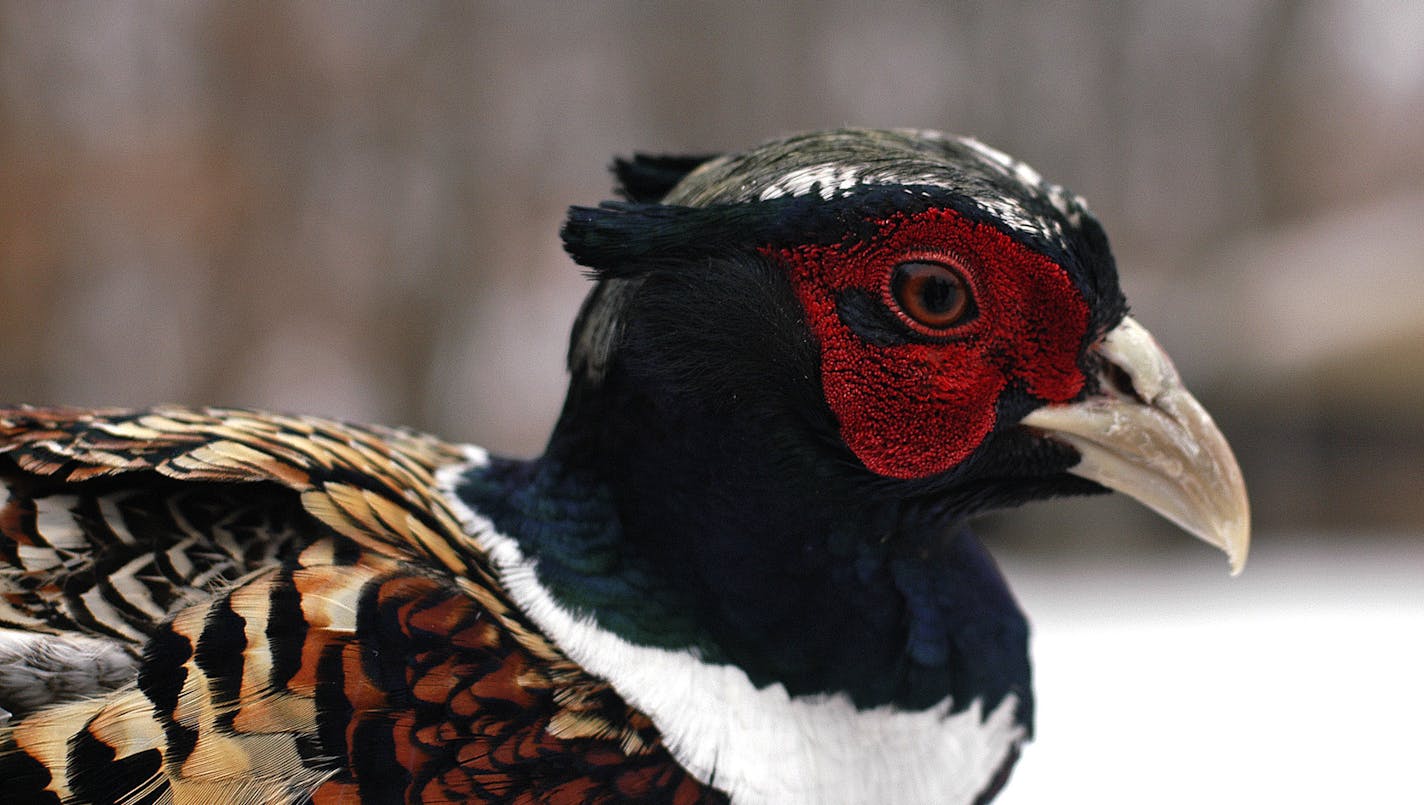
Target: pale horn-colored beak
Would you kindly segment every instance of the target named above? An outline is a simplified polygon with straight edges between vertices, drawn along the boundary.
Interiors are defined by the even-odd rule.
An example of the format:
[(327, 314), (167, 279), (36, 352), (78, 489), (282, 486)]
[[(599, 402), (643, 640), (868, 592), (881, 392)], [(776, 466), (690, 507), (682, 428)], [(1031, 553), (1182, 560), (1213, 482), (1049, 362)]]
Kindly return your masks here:
[[(1128, 316), (1093, 349), (1105, 360), (1099, 391), (1076, 403), (1046, 406), (1029, 414), (1021, 423), (1075, 448), (1082, 460), (1068, 471), (1136, 499), (1199, 538), (1226, 552), (1233, 576), (1240, 572), (1246, 560), (1250, 537), (1249, 504), (1242, 475), (1230, 447), (1208, 413), (1182, 385), (1174, 365), (1149, 332)], [(1113, 367), (1129, 380), (1132, 388), (1124, 388)]]

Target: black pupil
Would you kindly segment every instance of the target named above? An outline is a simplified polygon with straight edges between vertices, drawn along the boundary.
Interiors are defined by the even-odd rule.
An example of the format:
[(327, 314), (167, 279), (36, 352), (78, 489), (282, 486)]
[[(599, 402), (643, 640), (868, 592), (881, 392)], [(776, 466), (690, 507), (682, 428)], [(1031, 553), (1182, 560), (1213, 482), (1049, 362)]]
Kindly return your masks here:
[(919, 284), (920, 301), (926, 312), (933, 314), (944, 314), (952, 312), (958, 306), (960, 290), (958, 286), (941, 275), (924, 276)]

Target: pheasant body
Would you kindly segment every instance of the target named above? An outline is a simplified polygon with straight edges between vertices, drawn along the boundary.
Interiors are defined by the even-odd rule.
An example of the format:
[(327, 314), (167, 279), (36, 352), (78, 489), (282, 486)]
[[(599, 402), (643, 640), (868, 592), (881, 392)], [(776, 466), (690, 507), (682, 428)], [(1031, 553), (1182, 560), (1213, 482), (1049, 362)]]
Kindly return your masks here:
[(723, 158), (637, 158), (616, 165), (626, 201), (572, 210), (563, 234), (568, 252), (598, 280), (573, 328), (568, 399), (544, 455), (518, 461), (406, 431), (239, 410), (166, 408), (132, 411), (0, 410), (0, 769), (8, 801), (31, 803), (475, 803), (987, 803), (1004, 784), (1034, 719), (1026, 619), (968, 522), (977, 512), (1058, 495), (1124, 490), (1242, 561), (1247, 538), (1245, 493), (1228, 447), (1145, 330), (1128, 317), (1105, 236), (1080, 199), (979, 142), (925, 132), (848, 130), (796, 136)]

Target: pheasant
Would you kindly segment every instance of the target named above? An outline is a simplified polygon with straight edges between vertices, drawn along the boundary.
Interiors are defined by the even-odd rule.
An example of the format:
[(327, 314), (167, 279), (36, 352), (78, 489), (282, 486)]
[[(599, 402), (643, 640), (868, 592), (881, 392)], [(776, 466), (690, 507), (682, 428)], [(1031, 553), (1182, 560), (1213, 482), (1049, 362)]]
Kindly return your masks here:
[(986, 803), (998, 792), (1033, 729), (1027, 622), (969, 522), (978, 513), (1047, 497), (1121, 490), (1225, 551), (1235, 572), (1245, 560), (1250, 528), (1244, 485), (1227, 443), (1149, 334), (1129, 316), (1104, 231), (1080, 198), (977, 140), (920, 131), (839, 130), (781, 138), (740, 154), (711, 158), (637, 157), (614, 164), (624, 200), (571, 210), (562, 234), (568, 252), (596, 281), (573, 326), (568, 397), (543, 456), (521, 461), (404, 430), (228, 409), (79, 410), (23, 407), (0, 411), (0, 662), (0, 777), (8, 803)]

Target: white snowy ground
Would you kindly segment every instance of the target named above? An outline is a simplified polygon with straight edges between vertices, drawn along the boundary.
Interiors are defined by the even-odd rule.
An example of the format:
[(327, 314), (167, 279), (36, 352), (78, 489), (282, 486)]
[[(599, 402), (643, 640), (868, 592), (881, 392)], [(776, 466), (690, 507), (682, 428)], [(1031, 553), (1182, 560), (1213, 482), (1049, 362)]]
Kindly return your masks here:
[(1407, 539), (1379, 540), (1344, 535), (1294, 539), (1259, 539), (1242, 577), (1229, 578), (1224, 560), (1205, 552), (1113, 567), (1055, 565), (1040, 559), (1004, 558), (1003, 567), (1033, 624), (1038, 731), (997, 805), (1038, 805), (1071, 802), (1242, 805), (1273, 803), (1424, 803), (1424, 533)]

